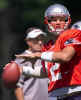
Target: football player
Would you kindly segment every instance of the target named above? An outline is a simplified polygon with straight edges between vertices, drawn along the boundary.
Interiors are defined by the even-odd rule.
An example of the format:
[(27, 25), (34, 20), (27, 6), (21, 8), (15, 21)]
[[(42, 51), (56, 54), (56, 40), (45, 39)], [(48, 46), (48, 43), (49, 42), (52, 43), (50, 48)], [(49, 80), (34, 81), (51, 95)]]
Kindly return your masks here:
[(71, 27), (73, 29), (77, 29), (81, 30), (81, 21), (78, 21), (74, 23)]
[(44, 21), (47, 27), (49, 32), (53, 34), (55, 43), (47, 50), (46, 50), (42, 53), (39, 52), (26, 55), (17, 55), (17, 57), (24, 57), (34, 59), (40, 58), (46, 62), (43, 63), (43, 67), (42, 67), (39, 69), (27, 69), (24, 65), (23, 67), (21, 70), (21, 71), (23, 74), (37, 77), (47, 77), (48, 75), (49, 81), (49, 87), (48, 89), (50, 93), (50, 96), (57, 97), (58, 100), (80, 100), (81, 98), (81, 63), (81, 31), (76, 29), (68, 29), (68, 25), (69, 26), (71, 22), (71, 18), (69, 12), (66, 7), (60, 4), (55, 4), (48, 7), (45, 13), (45, 19)]

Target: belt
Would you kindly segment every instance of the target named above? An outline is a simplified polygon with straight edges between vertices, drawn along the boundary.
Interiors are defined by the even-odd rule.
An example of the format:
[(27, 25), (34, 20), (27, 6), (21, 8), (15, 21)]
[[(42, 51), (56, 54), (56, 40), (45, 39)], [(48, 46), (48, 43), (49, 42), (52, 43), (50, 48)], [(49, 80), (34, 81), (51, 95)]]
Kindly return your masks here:
[(65, 99), (66, 98), (71, 96), (75, 96), (81, 94), (81, 91), (76, 91), (78, 92), (74, 92), (69, 94), (65, 94), (62, 96), (57, 96), (57, 100)]

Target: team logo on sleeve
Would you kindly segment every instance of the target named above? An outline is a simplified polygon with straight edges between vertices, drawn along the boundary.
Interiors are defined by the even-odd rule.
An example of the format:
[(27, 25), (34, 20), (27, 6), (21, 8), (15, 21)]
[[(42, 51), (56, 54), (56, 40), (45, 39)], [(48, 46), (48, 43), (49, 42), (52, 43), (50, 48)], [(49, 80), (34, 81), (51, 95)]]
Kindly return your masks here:
[(66, 41), (65, 41), (64, 45), (75, 44), (81, 44), (81, 42), (77, 40), (72, 38), (73, 39), (70, 39)]

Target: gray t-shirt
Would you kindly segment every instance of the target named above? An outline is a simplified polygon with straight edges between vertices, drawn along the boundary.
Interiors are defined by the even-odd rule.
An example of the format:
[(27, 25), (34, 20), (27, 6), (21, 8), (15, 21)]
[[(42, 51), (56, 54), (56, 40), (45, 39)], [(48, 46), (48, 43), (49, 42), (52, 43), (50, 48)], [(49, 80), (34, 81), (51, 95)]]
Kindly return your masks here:
[[(18, 86), (23, 89), (24, 96), (24, 100), (48, 100), (48, 79), (46, 78), (43, 79), (35, 78), (30, 77), (32, 78), (28, 78), (23, 75), (22, 74), (17, 84), (17, 86)], [(18, 58), (14, 60), (16, 61), (15, 62), (19, 64), (21, 66), (25, 65), (23, 66), (37, 67), (41, 67), (42, 66), (41, 61), (40, 59), (37, 59), (34, 64), (34, 66), (31, 61), (24, 60), (26, 61), (23, 60), (25, 59)], [(27, 49), (24, 53), (30, 53)]]

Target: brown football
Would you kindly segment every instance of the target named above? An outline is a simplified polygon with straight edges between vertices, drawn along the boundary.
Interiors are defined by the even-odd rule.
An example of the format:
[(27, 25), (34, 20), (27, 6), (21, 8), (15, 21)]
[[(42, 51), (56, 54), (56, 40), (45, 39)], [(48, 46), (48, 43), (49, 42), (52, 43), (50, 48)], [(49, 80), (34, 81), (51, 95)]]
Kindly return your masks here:
[(18, 82), (20, 75), (20, 71), (19, 67), (17, 63), (13, 61), (14, 62), (11, 62), (6, 65), (5, 65), (2, 75), (2, 79), (4, 84), (6, 88), (14, 88), (15, 87), (17, 82)]

